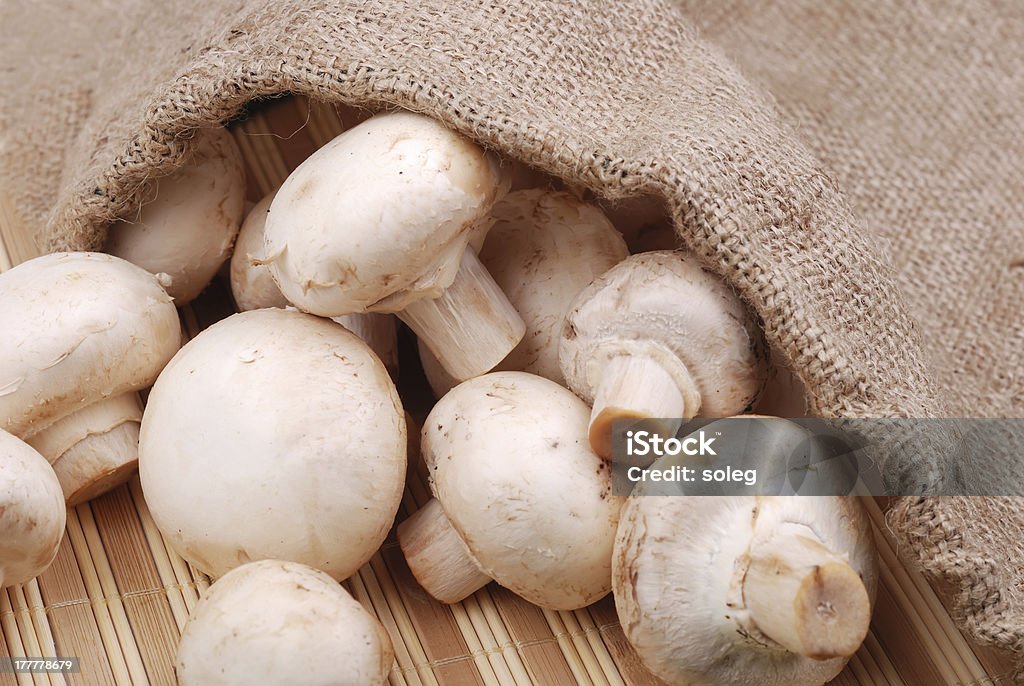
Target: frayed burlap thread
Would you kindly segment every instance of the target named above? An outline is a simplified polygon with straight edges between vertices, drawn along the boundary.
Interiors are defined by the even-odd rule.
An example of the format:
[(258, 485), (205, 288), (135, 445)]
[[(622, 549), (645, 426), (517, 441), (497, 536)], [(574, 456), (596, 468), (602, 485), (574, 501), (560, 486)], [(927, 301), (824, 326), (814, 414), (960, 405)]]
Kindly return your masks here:
[[(486, 145), (611, 198), (641, 193), (660, 193), (671, 207), (682, 243), (733, 286), (760, 316), (769, 340), (808, 386), (813, 413), (827, 417), (934, 417), (950, 411), (943, 362), (924, 354), (918, 321), (908, 308), (906, 280), (881, 232), (854, 217), (831, 169), (818, 160), (829, 150), (802, 132), (796, 93), (776, 106), (774, 89), (753, 84), (739, 72), (744, 59), (725, 57), (736, 45), (715, 35), (713, 18), (730, 16), (707, 8), (704, 40), (680, 6), (667, 1), (475, 0), (202, 0), (96, 2), (11, 0), (0, 7), (0, 89), (5, 95), (0, 104), (0, 183), (49, 250), (100, 248), (108, 222), (136, 212), (152, 179), (169, 173), (185, 160), (192, 131), (229, 121), (251, 100), (291, 92), (354, 105), (397, 106), (430, 115)], [(938, 457), (919, 456), (883, 465), (892, 476), (913, 472), (914, 480), (941, 485), (955, 469)], [(1021, 634), (1020, 604), (997, 583), (1008, 629), (997, 635), (977, 632), (1010, 647)], [(735, 31), (756, 23), (756, 10), (733, 3)], [(869, 158), (856, 168), (872, 180), (885, 177)], [(968, 606), (964, 613), (978, 628), (996, 625)], [(931, 536), (904, 538), (923, 553)], [(800, 73), (797, 54), (782, 73)], [(951, 544), (972, 555), (962, 539)]]

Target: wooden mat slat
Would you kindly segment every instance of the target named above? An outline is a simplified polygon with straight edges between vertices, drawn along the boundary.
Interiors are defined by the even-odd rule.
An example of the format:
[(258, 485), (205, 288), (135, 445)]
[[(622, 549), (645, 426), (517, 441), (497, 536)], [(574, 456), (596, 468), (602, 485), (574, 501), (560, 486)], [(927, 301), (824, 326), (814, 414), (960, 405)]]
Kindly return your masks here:
[(117, 686), (126, 686), (132, 684), (127, 660), (121, 647), (108, 602), (104, 595), (98, 572), (89, 552), (89, 547), (75, 508), (69, 510), (65, 541), (63, 548), (70, 549), (72, 559), (77, 566), (85, 591), (84, 597), (92, 608), (97, 633), (101, 641), (110, 666), (112, 678)]
[[(113, 561), (104, 547), (91, 506), (89, 503), (75, 508), (75, 516), (68, 518), (76, 520), (85, 542), (89, 557), (95, 570), (102, 594), (102, 600), (106, 605), (132, 684), (149, 684), (147, 673), (139, 646), (139, 639), (144, 644), (157, 643), (147, 640), (147, 636), (157, 635), (168, 638), (160, 634), (140, 634), (136, 637), (129, 619), (124, 600), (119, 591), (112, 566)], [(81, 565), (83, 562), (82, 555), (76, 551)]]
[(178, 633), (182, 631), (191, 611), (198, 599), (198, 595), (184, 563), (178, 558), (180, 564), (175, 567), (168, 548), (154, 521), (141, 492), (141, 486), (137, 474), (128, 485), (131, 503), (137, 514), (150, 555), (155, 565), (160, 583), (166, 591), (169, 605)]
[(173, 637), (173, 644), (136, 641), (140, 656), (150, 682), (156, 684), (173, 683), (174, 646), (177, 642), (177, 629), (167, 594), (166, 585), (161, 579), (152, 555), (139, 554), (149, 548), (128, 488), (121, 487), (91, 502), (91, 508), (110, 567), (113, 582), (122, 598), (126, 617), (131, 627), (133, 636), (159, 635)]
[[(6, 591), (0, 591), (0, 625), (5, 637), (5, 644), (9, 653), (15, 656), (30, 655), (23, 640), (21, 630), (17, 624), (15, 615)], [(18, 686), (33, 686), (34, 681), (31, 675), (22, 673), (15, 675), (0, 675), (8, 684), (13, 679)]]
[(103, 686), (111, 686), (115, 683), (110, 658), (103, 642), (103, 637), (82, 576), (82, 572), (70, 543), (66, 541), (61, 547), (53, 564), (38, 580), (54, 637), (58, 656), (76, 656), (80, 658), (81, 675), (70, 675), (69, 680), (72, 684), (85, 683), (83, 675), (89, 674), (91, 682)]

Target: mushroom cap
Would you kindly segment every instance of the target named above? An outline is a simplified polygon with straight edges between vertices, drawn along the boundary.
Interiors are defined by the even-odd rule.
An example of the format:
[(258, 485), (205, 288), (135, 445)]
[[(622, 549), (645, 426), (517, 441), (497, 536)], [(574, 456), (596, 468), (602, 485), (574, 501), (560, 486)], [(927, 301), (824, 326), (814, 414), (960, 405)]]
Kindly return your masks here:
[(238, 146), (225, 128), (197, 129), (190, 143), (188, 162), (171, 175), (156, 182), (155, 197), (144, 205), (133, 220), (115, 223), (110, 226), (105, 252), (118, 256), (155, 274), (166, 274), (169, 280), (166, 290), (179, 306), (189, 303), (208, 285), (229, 255), (244, 214), (245, 180), (243, 161)]
[(276, 560), (264, 560), (237, 567), (212, 585), (197, 605), (179, 642), (176, 668), (180, 686), (235, 686), (239, 684), (260, 684), (264, 686), (289, 686), (299, 682), (308, 686), (373, 686), (384, 684), (394, 661), (390, 639), (378, 620), (369, 613), (327, 574), (301, 564)]
[(670, 375), (677, 376), (680, 388), (689, 388), (689, 375), (701, 396), (700, 416), (718, 417), (739, 414), (748, 409), (764, 385), (767, 353), (763, 336), (749, 311), (725, 283), (701, 269), (695, 258), (671, 250), (636, 254), (619, 263), (580, 292), (568, 313), (559, 348), (560, 365), (569, 386), (591, 404), (608, 360), (624, 354), (644, 354), (662, 365)]
[(826, 683), (843, 669), (847, 658), (817, 660), (786, 651), (755, 629), (742, 597), (742, 561), (748, 554), (756, 530), (771, 530), (784, 522), (808, 526), (832, 551), (850, 551), (849, 565), (860, 574), (873, 604), (878, 575), (869, 525), (855, 500), (836, 497), (691, 496), (645, 496), (642, 483), (623, 509), (615, 546), (614, 583), (616, 606), (625, 634), (650, 670), (669, 683), (750, 686), (807, 686)]
[(215, 577), (240, 564), (264, 558), (289, 559), (322, 569), (339, 580), (350, 576), (376, 552), (392, 525), (403, 490), (406, 465), (406, 425), (399, 396), (383, 364), (361, 340), (333, 322), (290, 310), (264, 309), (233, 315), (198, 334), (167, 366), (150, 393), (140, 435), (140, 474), (145, 495), (156, 523), (176, 552)]
[(0, 587), (23, 583), (42, 573), (50, 564), (56, 555), (64, 532), (66, 516), (64, 496), (57, 478), (49, 464), (42, 456), (25, 443), (7, 432), (0, 430)]
[(181, 325), (172, 301), (152, 274), (119, 258), (99, 253), (54, 253), (25, 262), (0, 275), (0, 374), (0, 427), (25, 439), (76, 411), (99, 400), (149, 386), (181, 345)]
[(273, 191), (253, 206), (247, 215), (238, 234), (230, 264), (230, 280), (232, 293), (236, 304), (241, 311), (277, 307), (283, 308), (289, 305), (273, 278), (269, 267), (262, 262), (265, 257), (264, 230), (270, 205), (277, 191)]
[(438, 297), (454, 280), (462, 254), (473, 235), (489, 229), (488, 213), (494, 201), (507, 190), (509, 181), (497, 158), (429, 117), (403, 112), (378, 115), (345, 132), (314, 153), (287, 178), (272, 202), (265, 229), (266, 252), (273, 275), (285, 297), (301, 310), (328, 317), (366, 311), (397, 312), (415, 300)]
[(611, 495), (610, 469), (589, 447), (587, 436), (589, 409), (568, 390), (544, 378), (520, 372), (498, 372), (470, 379), (452, 390), (436, 404), (424, 424), (421, 446), (435, 496), (482, 571), (502, 585), (537, 605), (551, 609), (575, 609), (591, 603), (609, 593), (611, 554), (621, 500)]

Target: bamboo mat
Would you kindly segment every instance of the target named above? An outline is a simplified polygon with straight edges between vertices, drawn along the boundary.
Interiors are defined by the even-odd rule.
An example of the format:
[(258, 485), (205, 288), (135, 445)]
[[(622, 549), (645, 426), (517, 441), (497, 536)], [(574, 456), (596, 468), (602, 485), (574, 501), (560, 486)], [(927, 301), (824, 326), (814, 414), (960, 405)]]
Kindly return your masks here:
[[(171, 551), (157, 531), (136, 480), (69, 513), (66, 538), (52, 567), (36, 580), (0, 592), (0, 656), (79, 656), (83, 672), (72, 675), (0, 675), (0, 686), (172, 684), (175, 646), (189, 614), (210, 581)], [(554, 612), (537, 609), (493, 583), (462, 603), (447, 607), (432, 601), (414, 582), (392, 534), (373, 560), (344, 586), (384, 624), (395, 646), (396, 661), (388, 682), (394, 686), (528, 685), (641, 685), (654, 683), (624, 640), (610, 597), (579, 612)], [(903, 684), (911, 686), (1009, 684), (1009, 662), (1003, 657), (970, 645), (953, 624), (940, 593), (915, 572), (903, 568), (884, 522), (882, 502), (868, 501), (883, 564), (876, 612), (868, 639), (834, 683), (841, 686)], [(249, 172), (249, 199), (254, 202), (277, 186), (307, 155), (353, 123), (353, 112), (288, 97), (252, 108), (247, 117), (232, 126)], [(184, 330), (191, 336), (234, 311), (229, 288), (223, 274), (199, 300), (181, 312)], [(12, 207), (0, 197), (0, 271), (35, 255), (36, 249)], [(400, 387), (412, 415), (422, 418), (429, 406), (413, 346), (404, 339)], [(412, 469), (398, 520), (430, 499), (421, 463)]]

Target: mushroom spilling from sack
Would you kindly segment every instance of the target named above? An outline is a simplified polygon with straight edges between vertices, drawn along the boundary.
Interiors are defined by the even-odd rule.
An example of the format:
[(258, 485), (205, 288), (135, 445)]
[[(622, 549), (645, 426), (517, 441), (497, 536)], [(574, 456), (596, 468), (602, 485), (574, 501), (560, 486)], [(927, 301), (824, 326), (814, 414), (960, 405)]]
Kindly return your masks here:
[(0, 589), (26, 582), (46, 570), (57, 554), (64, 532), (66, 513), (62, 491), (55, 473), (46, 460), (30, 446), (9, 433), (0, 429)]
[(401, 402), (385, 367), (362, 340), (330, 321), (295, 311), (264, 308), (234, 315), (201, 332), (172, 359), (152, 389), (142, 424), (139, 459), (142, 488), (153, 516), (172, 549), (207, 573), (217, 578), (242, 563), (263, 559), (281, 559), (314, 566), (341, 581), (367, 562), (387, 536), (398, 507), (406, 472), (406, 424)]
[(435, 498), (399, 526), (398, 539), (407, 562), (417, 580), (433, 597), (446, 603), (458, 602), (493, 580), (543, 608), (566, 610), (584, 607), (610, 592), (611, 549), (621, 500), (612, 496), (610, 470), (586, 443), (587, 407), (566, 389), (544, 378), (521, 372), (496, 372), (461, 383), (439, 401), (425, 421), (420, 443)]
[(265, 226), (265, 260), (286, 299), (305, 312), (331, 317), (367, 312), (394, 312), (418, 334), (456, 381), (488, 372), (520, 342), (526, 329), (523, 321), (468, 244), (485, 236), (493, 221), (489, 210), (508, 190), (511, 181), (495, 156), (429, 118), (402, 112), (376, 116), (345, 132), (312, 155), (289, 176), (271, 203)]
[(602, 457), (611, 458), (613, 423), (618, 420), (667, 419), (671, 422), (660, 430), (670, 436), (679, 428), (680, 420), (698, 416), (725, 417), (749, 411), (765, 383), (767, 354), (763, 336), (746, 306), (726, 284), (702, 269), (696, 260), (676, 252), (642, 252), (623, 261), (586, 287), (578, 296), (566, 318), (559, 350), (560, 365), (570, 388), (593, 405), (589, 433), (592, 446)]
[(245, 192), (245, 178), (241, 154), (231, 135), (221, 127), (198, 130), (188, 143), (186, 162), (173, 174), (155, 181), (151, 196), (134, 217), (112, 224), (109, 230), (105, 251), (135, 264), (160, 277), (168, 293), (179, 307), (192, 301), (208, 286), (222, 265), (229, 257), (242, 220)]
[(613, 577), (617, 611), (628, 640), (653, 672), (670, 684), (757, 684), (765, 686), (812, 686), (826, 683), (839, 673), (867, 636), (879, 573), (867, 516), (856, 499), (833, 497), (766, 497), (724, 496), (662, 497), (642, 492), (648, 484), (641, 484), (624, 508), (616, 540)]
[(394, 660), (391, 642), (383, 626), (326, 573), (298, 563), (275, 560), (264, 560), (239, 566), (213, 584), (194, 610), (180, 640), (176, 667), (179, 686), (240, 686), (247, 683), (265, 686), (291, 686), (297, 683), (354, 686), (379, 686), (386, 683)]
[(177, 311), (155, 276), (121, 259), (100, 253), (58, 253), (30, 260), (0, 275), (0, 396), (0, 427), (29, 442), (51, 462), (69, 503), (74, 505), (95, 497), (129, 479), (138, 461), (138, 440), (141, 412), (137, 392), (151, 385), (181, 345), (181, 331)]

